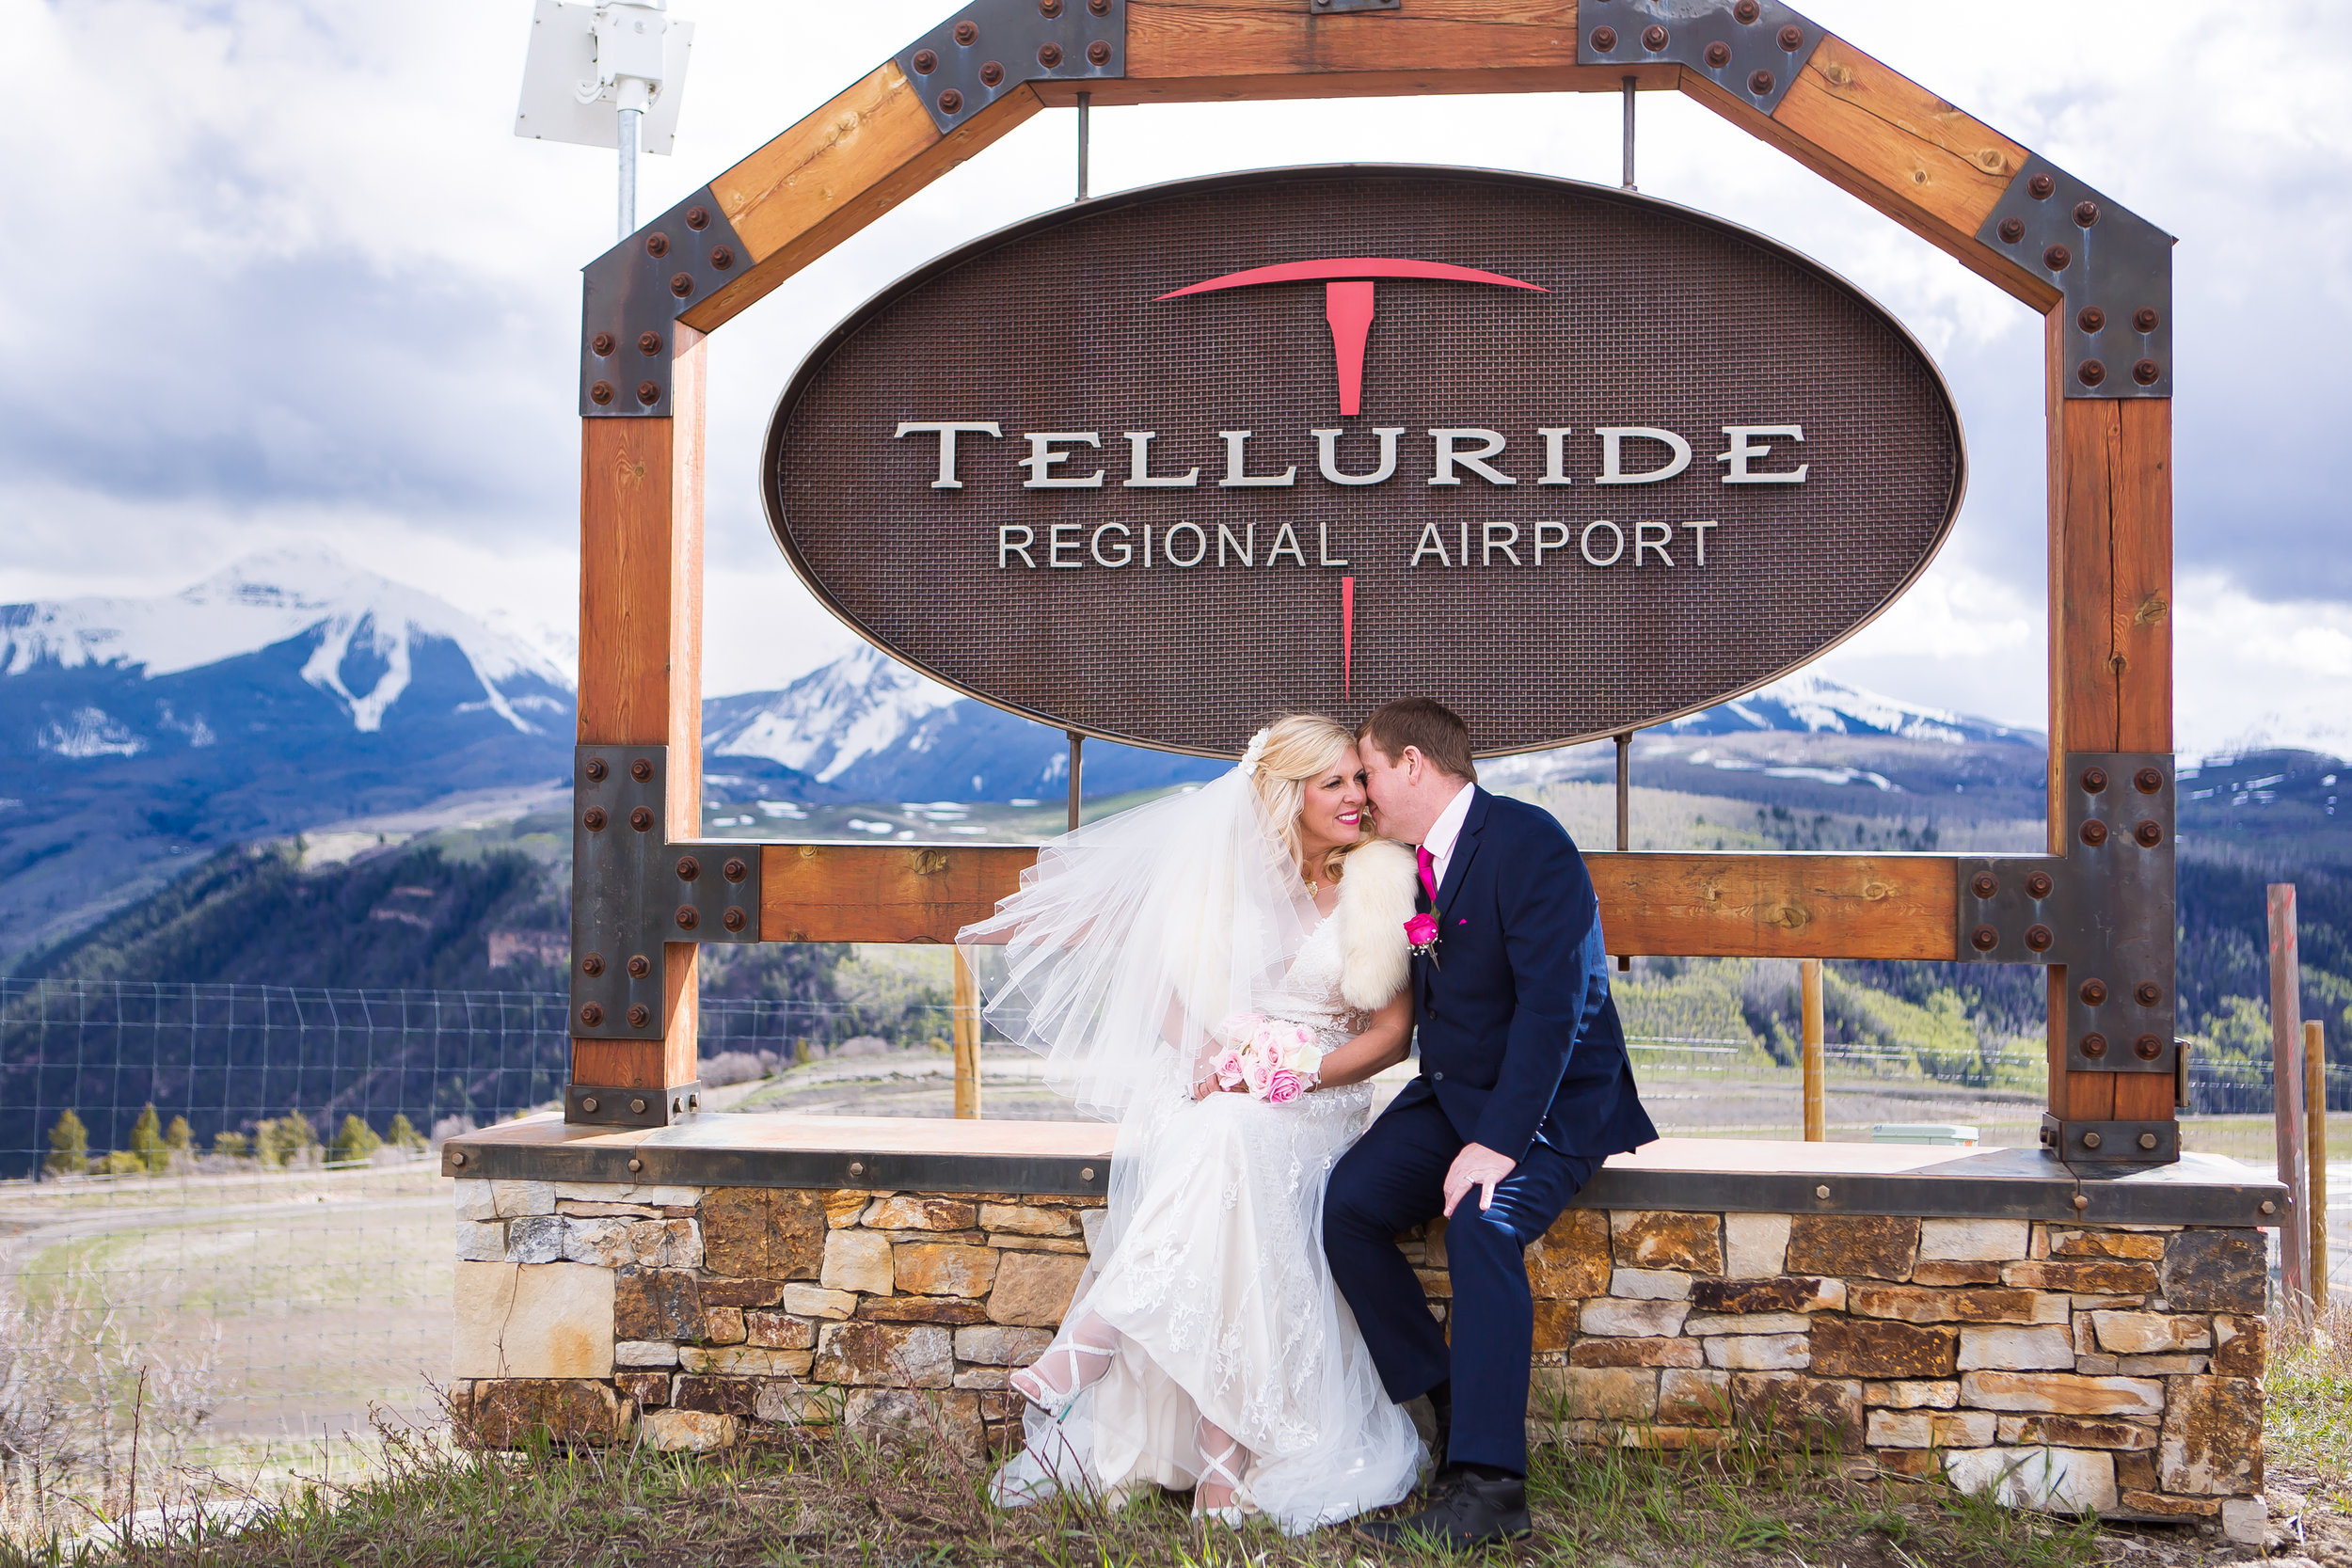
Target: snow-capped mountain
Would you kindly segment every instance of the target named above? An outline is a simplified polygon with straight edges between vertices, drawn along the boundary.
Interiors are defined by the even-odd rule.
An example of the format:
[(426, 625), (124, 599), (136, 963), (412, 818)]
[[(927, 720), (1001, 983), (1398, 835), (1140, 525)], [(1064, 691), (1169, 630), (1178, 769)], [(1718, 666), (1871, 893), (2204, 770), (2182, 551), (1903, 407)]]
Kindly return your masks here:
[(2038, 734), (1994, 724), (1990, 721), (1872, 693), (1813, 673), (1799, 673), (1739, 699), (1669, 723), (1661, 729), (1678, 735), (1734, 735), (1765, 732), (1828, 734), (1934, 741), (1956, 746), (1977, 743), (2041, 745), (2043, 739)]

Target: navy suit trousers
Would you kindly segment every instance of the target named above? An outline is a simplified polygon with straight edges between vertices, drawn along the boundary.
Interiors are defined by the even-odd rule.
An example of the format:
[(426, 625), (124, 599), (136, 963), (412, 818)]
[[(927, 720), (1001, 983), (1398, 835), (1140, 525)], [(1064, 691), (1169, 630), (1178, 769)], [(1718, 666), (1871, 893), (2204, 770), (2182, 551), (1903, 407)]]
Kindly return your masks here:
[(1324, 1245), (1338, 1286), (1353, 1311), (1391, 1398), (1401, 1404), (1451, 1379), (1454, 1417), (1448, 1463), (1477, 1463), (1523, 1474), (1534, 1314), (1523, 1248), (1542, 1236), (1602, 1163), (1598, 1158), (1563, 1155), (1541, 1141), (1534, 1143), (1482, 1212), (1478, 1187), (1464, 1196), (1445, 1228), (1444, 1248), (1453, 1285), (1449, 1334), (1431, 1317), (1422, 1284), (1396, 1243), (1396, 1235), (1443, 1212), (1443, 1177), (1465, 1143), (1433, 1098), (1391, 1106), (1341, 1159), (1329, 1179), (1325, 1204)]

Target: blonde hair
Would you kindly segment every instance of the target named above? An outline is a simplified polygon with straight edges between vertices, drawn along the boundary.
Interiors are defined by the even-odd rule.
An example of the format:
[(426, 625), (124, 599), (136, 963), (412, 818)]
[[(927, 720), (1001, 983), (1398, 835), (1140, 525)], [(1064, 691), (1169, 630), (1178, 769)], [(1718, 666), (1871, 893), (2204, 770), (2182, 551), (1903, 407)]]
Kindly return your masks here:
[[(1307, 783), (1326, 773), (1344, 752), (1356, 745), (1356, 736), (1344, 726), (1321, 714), (1284, 714), (1269, 726), (1252, 782), (1294, 864), (1300, 861), (1303, 850), (1299, 828)], [(1314, 873), (1317, 879), (1337, 882), (1343, 874), (1343, 859), (1357, 845), (1341, 845), (1327, 852)]]

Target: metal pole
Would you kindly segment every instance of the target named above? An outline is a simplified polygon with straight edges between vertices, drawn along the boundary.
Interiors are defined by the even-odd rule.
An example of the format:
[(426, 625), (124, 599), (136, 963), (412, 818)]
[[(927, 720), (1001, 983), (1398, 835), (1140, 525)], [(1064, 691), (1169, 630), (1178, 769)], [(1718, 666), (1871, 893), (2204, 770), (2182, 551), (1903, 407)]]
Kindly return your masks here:
[(952, 1025), (954, 1048), (954, 1117), (961, 1119), (980, 1119), (979, 1034), (976, 979), (961, 949), (953, 949), (953, 972)]
[[(1625, 732), (1615, 736), (1616, 847), (1618, 853), (1628, 852), (1630, 847), (1629, 752), (1632, 732)], [(1617, 968), (1620, 973), (1630, 973), (1630, 955), (1621, 954), (1617, 958)]]
[(2308, 1188), (2312, 1298), (2315, 1315), (2327, 1309), (2330, 1253), (2328, 1227), (2328, 1145), (2326, 1118), (2324, 1025), (2315, 1020), (2303, 1022), (2306, 1069), (2305, 1091), (2308, 1134)]
[(1636, 77), (1629, 75), (1622, 79), (1623, 119), (1622, 188), (1629, 192), (1637, 190), (1635, 175)]
[(1804, 1141), (1825, 1142), (1825, 1066), (1824, 1046), (1823, 964), (1821, 958), (1800, 959), (1801, 991)]
[(1082, 91), (1077, 94), (1076, 201), (1082, 202), (1089, 198), (1089, 122), (1090, 111), (1090, 92)]
[(2280, 1286), (2290, 1322), (2308, 1316), (2312, 1303), (2308, 1171), (2304, 1146), (2306, 1131), (2303, 1106), (2304, 1050), (2299, 1017), (2299, 973), (2295, 885), (2268, 884), (2267, 902), (2274, 1071), (2274, 1108), (2279, 1180), (2288, 1188), (2287, 1211), (2280, 1222)]
[(644, 112), (642, 107), (623, 107), (618, 112), (618, 220), (619, 237), (625, 240), (634, 233), (638, 166)]
[(1069, 831), (1074, 832), (1079, 827), (1082, 783), (1082, 751), (1084, 736), (1080, 732), (1073, 730), (1066, 732), (1070, 747), (1069, 752), (1067, 825)]

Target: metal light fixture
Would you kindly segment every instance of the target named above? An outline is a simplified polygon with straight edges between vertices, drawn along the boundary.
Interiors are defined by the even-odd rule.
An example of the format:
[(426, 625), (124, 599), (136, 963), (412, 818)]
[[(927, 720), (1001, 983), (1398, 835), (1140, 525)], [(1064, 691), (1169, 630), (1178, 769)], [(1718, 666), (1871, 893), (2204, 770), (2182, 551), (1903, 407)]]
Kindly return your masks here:
[(623, 239), (634, 232), (638, 152), (672, 153), (694, 24), (666, 16), (666, 0), (606, 0), (601, 4), (536, 0), (515, 132), (516, 135), (618, 150), (618, 232)]

